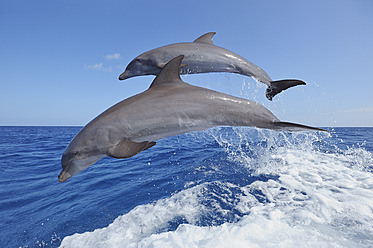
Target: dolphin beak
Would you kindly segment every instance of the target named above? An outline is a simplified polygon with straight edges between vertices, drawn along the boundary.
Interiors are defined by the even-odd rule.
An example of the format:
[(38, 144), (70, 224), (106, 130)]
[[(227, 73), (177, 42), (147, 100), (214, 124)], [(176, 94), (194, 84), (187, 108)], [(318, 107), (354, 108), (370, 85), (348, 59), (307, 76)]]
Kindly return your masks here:
[(61, 182), (61, 183), (66, 181), (67, 180), (73, 176), (71, 175), (66, 171), (62, 170), (58, 177), (59, 182)]
[(71, 153), (68, 153), (63, 155), (61, 163), (62, 165), (62, 170), (58, 177), (59, 182), (64, 182), (73, 176), (84, 170), (106, 156), (106, 154), (101, 154), (90, 156), (84, 159), (77, 159), (71, 158)]
[(119, 80), (124, 80), (132, 76), (129, 75), (130, 71), (129, 70), (125, 70), (119, 77)]

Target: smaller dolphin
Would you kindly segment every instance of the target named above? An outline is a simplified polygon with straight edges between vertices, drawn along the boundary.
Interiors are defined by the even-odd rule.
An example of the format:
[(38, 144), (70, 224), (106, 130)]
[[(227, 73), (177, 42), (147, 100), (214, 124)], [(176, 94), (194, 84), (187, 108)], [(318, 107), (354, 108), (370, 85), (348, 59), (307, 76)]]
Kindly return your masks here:
[(201, 36), (192, 42), (176, 43), (153, 49), (138, 56), (130, 62), (123, 73), (119, 76), (119, 80), (124, 80), (135, 76), (148, 75), (157, 75), (168, 61), (181, 54), (185, 55), (183, 63), (188, 64), (179, 69), (181, 74), (190, 74), (216, 72), (225, 72), (236, 73), (252, 77), (267, 85), (266, 96), (270, 101), (277, 94), (284, 90), (297, 85), (305, 85), (304, 81), (293, 79), (289, 79), (273, 81), (263, 69), (233, 52), (213, 44), (212, 39), (216, 32), (210, 32)]
[(218, 126), (252, 126), (262, 128), (286, 130), (311, 130), (326, 131), (321, 129), (287, 122), (282, 122), (265, 107), (255, 102), (245, 99), (236, 97), (215, 91), (187, 84), (180, 79), (179, 68), (184, 55), (180, 55), (168, 62), (152, 83), (148, 90), (124, 100), (109, 108), (86, 125), (72, 140), (64, 152), (61, 160), (62, 170), (58, 178), (61, 183), (107, 156), (120, 159), (133, 156), (155, 145), (157, 140), (176, 135)]

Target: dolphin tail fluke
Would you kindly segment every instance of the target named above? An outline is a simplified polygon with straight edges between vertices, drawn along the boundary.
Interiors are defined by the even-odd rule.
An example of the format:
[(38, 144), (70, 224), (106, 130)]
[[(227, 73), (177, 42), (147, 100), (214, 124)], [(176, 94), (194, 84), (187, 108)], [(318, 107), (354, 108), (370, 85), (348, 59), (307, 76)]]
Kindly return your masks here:
[(274, 127), (274, 129), (277, 129), (289, 131), (321, 131), (328, 132), (327, 130), (315, 127), (308, 126), (300, 124), (287, 122), (283, 122), (279, 121), (280, 122), (275, 122), (273, 123)]
[(300, 80), (292, 79), (283, 79), (285, 80), (272, 81), (271, 80), (270, 85), (267, 89), (266, 93), (266, 97), (270, 100), (272, 100), (273, 97), (282, 91), (294, 86), (301, 85), (306, 85), (306, 83)]

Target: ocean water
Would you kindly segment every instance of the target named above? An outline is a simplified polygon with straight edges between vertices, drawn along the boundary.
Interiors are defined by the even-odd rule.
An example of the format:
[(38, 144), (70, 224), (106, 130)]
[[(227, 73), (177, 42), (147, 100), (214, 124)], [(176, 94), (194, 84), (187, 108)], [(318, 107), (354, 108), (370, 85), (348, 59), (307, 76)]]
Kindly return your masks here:
[(330, 133), (305, 132), (291, 133), (249, 128), (236, 128), (224, 127), (172, 137), (159, 141), (155, 146), (129, 159), (121, 160), (106, 158), (63, 183), (58, 182), (57, 177), (61, 169), (60, 160), (63, 151), (80, 127), (0, 127), (0, 247), (241, 247), (373, 247), (373, 128), (328, 128)]

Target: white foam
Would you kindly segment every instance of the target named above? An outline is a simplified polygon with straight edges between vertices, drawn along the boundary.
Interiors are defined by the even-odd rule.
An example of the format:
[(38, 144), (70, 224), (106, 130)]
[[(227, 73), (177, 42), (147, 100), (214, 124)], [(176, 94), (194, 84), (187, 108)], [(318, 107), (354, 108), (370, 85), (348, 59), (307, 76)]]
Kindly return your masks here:
[(113, 223), (106, 228), (98, 229), (94, 231), (81, 234), (77, 234), (64, 238), (61, 247), (131, 247), (142, 239), (162, 230), (163, 228), (167, 227), (169, 222), (173, 220), (175, 216), (185, 218), (185, 220), (191, 223), (197, 218), (196, 216), (203, 212), (204, 206), (199, 204), (198, 199), (199, 191), (203, 189), (202, 187), (197, 187), (197, 188), (185, 190), (167, 199), (160, 200), (153, 204), (140, 205), (136, 207), (128, 213), (115, 219)]
[[(347, 151), (338, 153), (326, 153), (311, 147), (316, 138), (312, 137), (296, 145), (290, 142), (282, 146), (272, 146), (270, 139), (267, 146), (255, 148), (258, 150), (263, 149), (257, 160), (253, 161), (249, 155), (245, 156), (245, 141), (237, 155), (238, 147), (226, 147), (228, 153), (232, 155), (232, 159), (239, 159), (244, 166), (254, 166), (256, 175), (271, 175), (272, 180), (259, 180), (242, 187), (229, 183), (205, 183), (180, 192), (169, 198), (160, 200), (153, 204), (138, 206), (127, 214), (119, 217), (108, 227), (81, 234), (75, 234), (63, 239), (61, 247), (227, 247), (373, 247), (373, 174), (365, 170), (372, 166), (372, 153), (360, 148), (352, 148)], [(218, 203), (208, 207), (202, 202), (207, 196), (210, 184), (214, 184), (224, 190), (231, 199), (227, 203), (244, 217), (233, 223), (226, 223), (216, 226), (198, 226), (200, 217), (212, 211), (217, 215), (224, 215), (226, 210)], [(187, 224), (180, 224), (175, 231), (167, 231), (168, 223), (179, 216), (185, 218)], [(221, 145), (225, 144), (222, 136)], [(222, 194), (221, 198), (227, 200)]]

